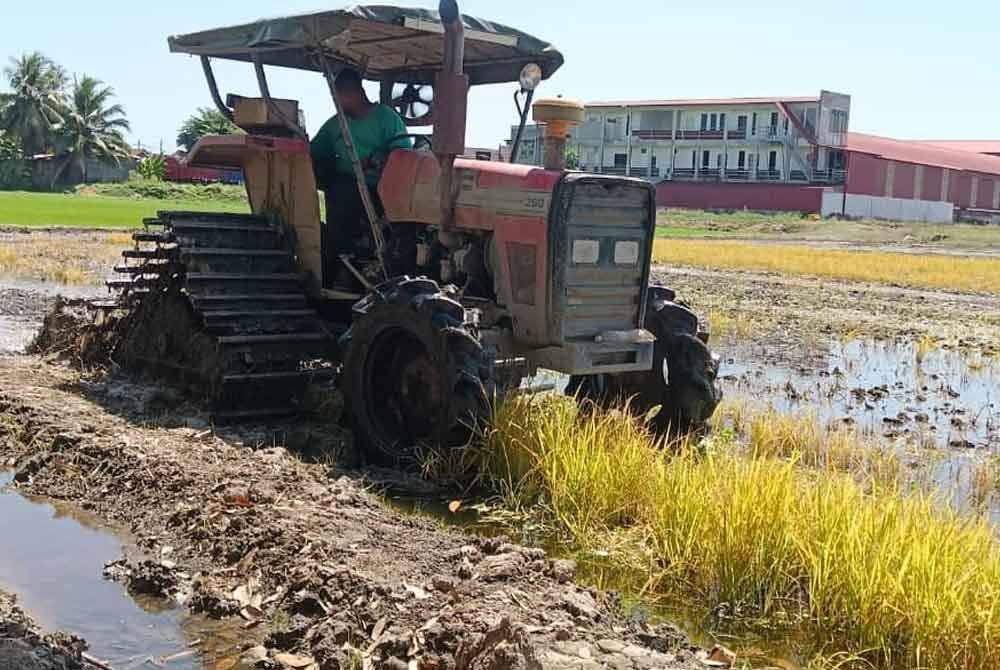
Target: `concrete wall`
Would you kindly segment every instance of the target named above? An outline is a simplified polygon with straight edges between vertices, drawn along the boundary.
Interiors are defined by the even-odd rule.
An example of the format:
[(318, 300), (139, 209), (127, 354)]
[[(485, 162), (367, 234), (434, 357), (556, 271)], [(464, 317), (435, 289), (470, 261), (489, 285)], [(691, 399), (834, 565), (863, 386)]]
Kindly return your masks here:
[(827, 191), (822, 194), (822, 206), (821, 213), (824, 217), (844, 214), (852, 218), (868, 218), (905, 221), (916, 221), (942, 223), (952, 223), (954, 215), (954, 206), (948, 202), (886, 197), (848, 193), (845, 200), (843, 192)]
[(824, 189), (817, 187), (781, 184), (758, 184), (678, 182), (661, 182), (657, 187), (657, 202), (659, 206), (704, 209), (720, 209), (733, 210), (746, 209), (764, 211), (787, 211), (820, 212)]

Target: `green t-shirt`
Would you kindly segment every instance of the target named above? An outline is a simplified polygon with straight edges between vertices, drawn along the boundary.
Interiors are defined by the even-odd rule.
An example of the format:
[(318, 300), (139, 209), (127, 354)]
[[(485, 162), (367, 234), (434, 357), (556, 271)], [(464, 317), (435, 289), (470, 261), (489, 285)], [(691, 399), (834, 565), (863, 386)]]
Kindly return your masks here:
[[(409, 131), (396, 111), (386, 105), (378, 104), (372, 107), (364, 118), (347, 120), (359, 159), (364, 161), (375, 151), (386, 146), (388, 141)], [(335, 159), (336, 172), (344, 174), (353, 174), (353, 168), (342, 137), (339, 122), (335, 116), (324, 123), (311, 142), (311, 154), (314, 161)], [(406, 137), (392, 142), (389, 148), (412, 148), (411, 138)]]

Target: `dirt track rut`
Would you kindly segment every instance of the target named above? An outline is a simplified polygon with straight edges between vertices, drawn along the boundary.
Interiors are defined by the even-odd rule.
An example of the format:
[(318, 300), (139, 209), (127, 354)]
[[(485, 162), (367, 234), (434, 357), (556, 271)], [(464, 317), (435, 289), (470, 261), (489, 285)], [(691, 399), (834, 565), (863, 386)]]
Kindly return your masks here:
[(77, 503), (113, 524), (127, 529), (150, 556), (170, 556), (170, 560), (123, 566), (121, 573), (135, 584), (186, 603), (193, 610), (224, 616), (242, 616), (266, 647), (251, 649), (243, 667), (277, 667), (293, 658), (322, 670), (353, 666), (361, 656), (370, 667), (442, 669), (483, 668), (703, 668), (677, 629), (630, 620), (616, 598), (575, 586), (573, 562), (548, 559), (543, 551), (467, 535), (390, 509), (365, 489), (364, 481), (331, 465), (305, 464), (280, 446), (262, 446), (262, 432), (218, 436), (207, 428), (182, 426), (169, 412), (172, 399), (120, 380), (81, 382), (76, 371), (32, 357), (0, 357), (0, 464), (17, 468), (16, 480), (25, 491)]

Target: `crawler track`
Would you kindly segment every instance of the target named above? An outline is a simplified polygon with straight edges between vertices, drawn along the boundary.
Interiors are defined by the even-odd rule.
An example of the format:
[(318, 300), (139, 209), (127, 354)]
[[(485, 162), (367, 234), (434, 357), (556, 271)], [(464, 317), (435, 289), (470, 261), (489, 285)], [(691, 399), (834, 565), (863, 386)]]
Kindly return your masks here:
[(157, 218), (145, 220), (144, 230), (134, 233), (135, 248), (123, 251), (123, 263), (114, 269), (122, 277), (108, 284), (120, 293), (114, 307), (126, 311), (116, 357), (120, 364), (168, 378), (209, 398), (221, 419), (296, 412), (308, 382), (332, 374), (332, 367), (315, 363), (332, 355), (336, 343), (309, 301), (280, 227), (265, 216), (191, 212), (160, 212)]

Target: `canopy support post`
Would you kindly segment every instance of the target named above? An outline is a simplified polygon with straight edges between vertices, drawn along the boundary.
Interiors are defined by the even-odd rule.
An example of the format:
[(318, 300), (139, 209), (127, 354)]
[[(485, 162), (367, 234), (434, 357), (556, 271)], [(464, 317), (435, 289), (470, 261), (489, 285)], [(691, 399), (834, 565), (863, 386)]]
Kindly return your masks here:
[(457, 192), (454, 167), (456, 158), (464, 153), (467, 116), (467, 102), (469, 79), (464, 73), (464, 26), (457, 0), (440, 0), (439, 13), (444, 30), (443, 57), (443, 69), (435, 78), (435, 104), (433, 150), (438, 159), (440, 167), (439, 194), (442, 228), (450, 228), (453, 223)]
[(258, 54), (254, 53), (252, 57), (257, 82), (262, 96), (270, 111), (297, 137), (304, 140), (307, 139), (304, 129), (300, 128), (297, 122), (288, 118), (273, 100), (270, 91), (263, 65)]
[(203, 70), (213, 101), (219, 112), (232, 122), (233, 120), (233, 112), (229, 107), (225, 105), (221, 97), (214, 74), (209, 57), (203, 55), (200, 58)]
[[(376, 249), (376, 253), (384, 278), (388, 279), (388, 271), (384, 258), (384, 248), (385, 242), (379, 225), (379, 221), (363, 170), (346, 117), (336, 93), (335, 80), (336, 75), (323, 51), (322, 45), (317, 45), (317, 57), (322, 68), (324, 77), (328, 84), (329, 90), (334, 103), (338, 123), (348, 156), (351, 161), (354, 174), (364, 208), (370, 224), (372, 236)], [(327, 216), (329, 226), (329, 212)]]

